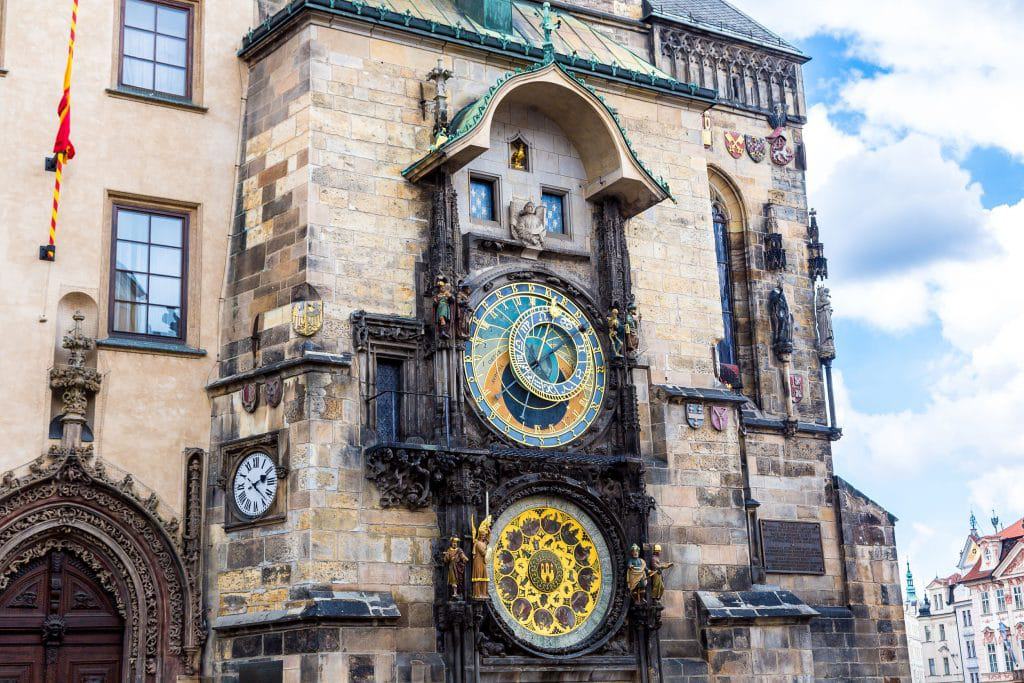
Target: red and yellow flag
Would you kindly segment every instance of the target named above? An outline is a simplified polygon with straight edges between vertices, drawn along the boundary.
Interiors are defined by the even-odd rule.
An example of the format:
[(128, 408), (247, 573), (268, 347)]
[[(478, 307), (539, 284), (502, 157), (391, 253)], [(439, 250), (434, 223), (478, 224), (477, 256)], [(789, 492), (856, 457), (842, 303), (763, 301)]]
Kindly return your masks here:
[(52, 261), (55, 257), (55, 238), (63, 169), (64, 163), (74, 157), (75, 150), (70, 138), (71, 122), (71, 105), (70, 92), (79, 0), (73, 0), (72, 15), (68, 51), (63, 84), (63, 93), (57, 109), (59, 120), (59, 126), (53, 149), (55, 157), (56, 168), (48, 246), (42, 247), (40, 258)]

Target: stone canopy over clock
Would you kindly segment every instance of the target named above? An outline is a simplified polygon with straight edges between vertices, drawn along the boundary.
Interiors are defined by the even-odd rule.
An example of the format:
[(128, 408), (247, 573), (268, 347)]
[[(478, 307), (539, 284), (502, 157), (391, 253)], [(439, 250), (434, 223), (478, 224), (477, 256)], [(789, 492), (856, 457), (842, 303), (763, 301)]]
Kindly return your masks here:
[(468, 393), (478, 414), (488, 426), (518, 445), (536, 448), (556, 448), (575, 442), (589, 430), (599, 418), (608, 388), (607, 359), (597, 332), (583, 305), (560, 288), (538, 281), (508, 281), (487, 291), (474, 310), (463, 360)]

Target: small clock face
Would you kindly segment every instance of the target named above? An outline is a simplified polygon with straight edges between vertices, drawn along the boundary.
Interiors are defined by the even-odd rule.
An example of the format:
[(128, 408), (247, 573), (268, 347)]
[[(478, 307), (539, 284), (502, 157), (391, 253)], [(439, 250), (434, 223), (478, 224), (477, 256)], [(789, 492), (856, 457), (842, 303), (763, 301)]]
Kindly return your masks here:
[(549, 448), (567, 444), (582, 435), (598, 417), (605, 396), (607, 379), (604, 354), (595, 331), (580, 307), (560, 291), (544, 284), (525, 282), (505, 285), (494, 289), (477, 306), (470, 328), (470, 338), (465, 350), (464, 365), (470, 392), (478, 409), (488, 423), (514, 441), (527, 446)]
[(268, 454), (261, 452), (250, 453), (243, 459), (236, 470), (233, 481), (234, 500), (238, 511), (246, 517), (253, 518), (263, 515), (272, 506), (277, 491), (278, 483), (276, 466)]

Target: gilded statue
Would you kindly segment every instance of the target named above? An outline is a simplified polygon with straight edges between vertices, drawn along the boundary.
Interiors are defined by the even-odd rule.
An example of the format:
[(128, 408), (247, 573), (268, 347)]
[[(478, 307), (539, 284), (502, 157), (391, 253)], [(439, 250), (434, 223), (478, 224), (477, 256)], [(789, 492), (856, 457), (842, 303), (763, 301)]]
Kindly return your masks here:
[(480, 524), (476, 530), (474, 536), (471, 577), (472, 589), (471, 596), (473, 600), (488, 600), (488, 577), (486, 564), (491, 532), (492, 518), (489, 514)]
[(620, 357), (622, 354), (623, 347), (622, 332), (622, 324), (620, 318), (618, 306), (613, 306), (606, 320), (609, 337), (614, 357)]
[(460, 587), (464, 584), (465, 570), (469, 559), (462, 549), (459, 545), (459, 537), (453, 536), (450, 540), (449, 548), (444, 553), (442, 559), (447, 571), (447, 581), (451, 599), (459, 599)]
[(630, 303), (627, 307), (626, 314), (623, 323), (623, 333), (626, 351), (630, 354), (636, 354), (639, 348), (639, 328), (641, 317), (637, 311), (637, 307), (634, 303)]
[(524, 141), (517, 139), (511, 143), (512, 150), (510, 158), (510, 167), (515, 170), (528, 170), (528, 148)]
[(515, 217), (512, 228), (514, 237), (527, 246), (543, 248), (546, 230), (544, 223), (543, 209), (539, 209), (532, 201), (528, 201)]
[(663, 573), (675, 566), (672, 562), (664, 563), (661, 559), (661, 553), (662, 549), (659, 544), (655, 544), (652, 551), (652, 557), (651, 568), (649, 573), (651, 580), (651, 595), (654, 601), (660, 602), (664, 594), (665, 587), (664, 586)]
[(640, 557), (640, 548), (637, 544), (633, 544), (631, 548), (631, 556), (627, 563), (626, 581), (627, 587), (634, 602), (641, 603), (645, 601), (648, 584), (649, 572), (645, 560)]

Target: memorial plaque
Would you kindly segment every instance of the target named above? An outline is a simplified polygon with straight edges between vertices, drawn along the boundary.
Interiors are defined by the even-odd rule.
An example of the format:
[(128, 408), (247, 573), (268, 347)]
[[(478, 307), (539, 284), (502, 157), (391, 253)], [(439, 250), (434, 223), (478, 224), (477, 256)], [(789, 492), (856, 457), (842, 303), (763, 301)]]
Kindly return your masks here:
[(766, 572), (823, 575), (825, 570), (820, 523), (776, 520), (760, 520), (761, 542), (763, 564)]

